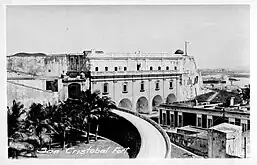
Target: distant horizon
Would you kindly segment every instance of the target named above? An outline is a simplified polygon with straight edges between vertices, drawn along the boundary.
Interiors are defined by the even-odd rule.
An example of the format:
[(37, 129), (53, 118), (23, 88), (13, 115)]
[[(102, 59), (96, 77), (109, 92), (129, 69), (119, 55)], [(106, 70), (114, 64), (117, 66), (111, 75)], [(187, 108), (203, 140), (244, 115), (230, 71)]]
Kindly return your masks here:
[(78, 53), (84, 50), (102, 50), (105, 52), (133, 52), (137, 51), (146, 52), (166, 52), (172, 54), (178, 49), (185, 50), (184, 46), (185, 41), (189, 41), (188, 48), (188, 55), (194, 56), (198, 67), (202, 69), (207, 68), (213, 69), (218, 68), (250, 68), (250, 9), (249, 5), (169, 5), (153, 6), (137, 5), (133, 6), (129, 5), (123, 6), (63, 6), (18, 6), (12, 5), (6, 7), (7, 55), (11, 55), (17, 53), (43, 53), (47, 54), (62, 53)]

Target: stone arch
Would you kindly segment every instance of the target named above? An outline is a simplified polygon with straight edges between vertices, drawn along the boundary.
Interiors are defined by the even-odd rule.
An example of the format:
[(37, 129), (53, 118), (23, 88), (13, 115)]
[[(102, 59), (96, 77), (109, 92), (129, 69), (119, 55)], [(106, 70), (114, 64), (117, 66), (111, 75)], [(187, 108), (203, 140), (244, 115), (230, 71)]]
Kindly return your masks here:
[(81, 85), (77, 83), (71, 83), (73, 84), (69, 84), (68, 87), (68, 97), (71, 98), (78, 98), (80, 96), (81, 90)]
[(142, 113), (149, 113), (150, 112), (149, 109), (148, 101), (146, 97), (143, 96), (141, 97), (137, 100), (136, 107), (137, 112)]
[(152, 107), (154, 112), (156, 110), (156, 106), (161, 105), (159, 104), (163, 103), (163, 100), (161, 96), (160, 95), (156, 95), (152, 100)]
[(176, 96), (172, 93), (168, 95), (166, 101), (167, 104), (171, 104), (176, 101), (177, 101), (177, 100)]
[(129, 99), (125, 98), (120, 101), (118, 106), (122, 108), (129, 109), (127, 110), (132, 110), (132, 103)]

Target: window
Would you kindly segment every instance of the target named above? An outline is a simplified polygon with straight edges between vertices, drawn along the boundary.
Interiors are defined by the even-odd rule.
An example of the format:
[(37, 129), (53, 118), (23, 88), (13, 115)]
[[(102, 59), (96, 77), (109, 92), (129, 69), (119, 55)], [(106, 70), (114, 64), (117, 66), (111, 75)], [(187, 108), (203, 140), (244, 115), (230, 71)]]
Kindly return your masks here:
[(175, 65), (174, 70), (177, 70), (177, 66), (176, 67)]
[(141, 84), (140, 92), (144, 92), (145, 91), (144, 88), (144, 81), (142, 81)]
[(108, 83), (104, 83), (103, 88), (103, 94), (108, 94)]
[(167, 65), (166, 70), (169, 70), (169, 67)]
[(158, 70), (161, 70), (161, 67), (159, 65)]
[(244, 133), (247, 129), (247, 124), (243, 123), (242, 124), (242, 130)]
[(202, 127), (202, 121), (201, 117), (197, 117), (197, 125), (198, 127)]
[(127, 67), (124, 67), (124, 71), (127, 71)]
[(46, 90), (51, 90), (53, 92), (58, 92), (58, 80), (57, 79), (53, 81), (46, 81)]
[(212, 127), (212, 119), (208, 119), (208, 128)]
[(123, 93), (128, 93), (127, 86), (128, 83), (126, 82), (124, 83), (123, 84)]
[(155, 90), (159, 90), (160, 89), (159, 84), (159, 80), (156, 81), (156, 86)]
[(172, 79), (169, 83), (169, 89), (173, 89), (173, 81)]
[(141, 64), (137, 64), (137, 70), (139, 71), (141, 67)]
[(179, 119), (179, 127), (180, 127), (184, 126), (182, 124), (182, 115), (178, 115)]
[(95, 67), (95, 71), (98, 71), (98, 67)]
[(166, 111), (162, 114), (163, 116), (163, 125), (167, 125), (167, 118)]
[(150, 66), (150, 70), (153, 70), (153, 68), (154, 67)]
[(236, 118), (235, 119), (235, 125), (236, 125), (240, 126), (241, 124), (241, 120)]
[(108, 71), (108, 67), (105, 67), (105, 71)]
[(194, 84), (197, 84), (198, 82), (198, 76), (196, 76), (194, 82)]
[(170, 126), (171, 125), (170, 112), (171, 111), (166, 111), (167, 115), (167, 125)]
[(117, 71), (118, 69), (118, 67), (115, 67), (114, 70)]
[(247, 130), (250, 130), (250, 120), (247, 120)]
[(171, 127), (174, 127), (175, 126), (174, 119), (174, 114), (170, 114), (171, 123)]
[(46, 81), (46, 90), (52, 90), (52, 81)]

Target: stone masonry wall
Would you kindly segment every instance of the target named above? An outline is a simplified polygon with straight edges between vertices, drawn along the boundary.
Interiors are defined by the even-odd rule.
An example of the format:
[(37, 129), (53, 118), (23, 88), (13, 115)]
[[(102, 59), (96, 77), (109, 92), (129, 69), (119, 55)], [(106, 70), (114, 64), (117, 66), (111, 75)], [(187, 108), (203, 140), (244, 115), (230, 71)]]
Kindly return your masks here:
[(208, 157), (211, 158), (226, 158), (226, 133), (221, 132), (213, 129), (209, 129), (208, 132)]
[(201, 156), (206, 157), (208, 156), (208, 143), (207, 139), (205, 139), (193, 136), (176, 133), (168, 132), (166, 133), (169, 135), (171, 142), (194, 153)]
[(33, 75), (44, 76), (59, 76), (63, 73), (67, 73), (67, 66), (68, 68), (66, 56), (29, 56), (25, 57), (21, 56), (9, 56), (11, 57), (7, 57), (7, 70), (16, 71), (17, 71)]
[(53, 104), (57, 102), (58, 100), (58, 93), (44, 90), (37, 88), (21, 84), (12, 81), (8, 81), (7, 84), (7, 106), (12, 106), (13, 99), (14, 100), (21, 102), (26, 108), (30, 106), (33, 103), (40, 103), (42, 104), (47, 103), (49, 102)]

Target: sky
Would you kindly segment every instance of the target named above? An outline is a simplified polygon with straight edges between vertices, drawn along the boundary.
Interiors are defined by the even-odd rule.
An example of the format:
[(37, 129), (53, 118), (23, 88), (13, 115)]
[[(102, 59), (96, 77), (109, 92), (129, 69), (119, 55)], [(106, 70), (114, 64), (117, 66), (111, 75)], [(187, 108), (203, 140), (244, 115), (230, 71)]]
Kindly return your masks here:
[(81, 52), (92, 49), (101, 50), (105, 52), (134, 52), (139, 50), (142, 52), (167, 52), (172, 55), (177, 49), (184, 49), (184, 45), (185, 41), (189, 41), (188, 50), (188, 55), (195, 57), (198, 68), (245, 68), (250, 66), (250, 7), (247, 5), (201, 5), (157, 5), (147, 6), (143, 5), (133, 6), (75, 6), (26, 6), (7, 6), (6, 11), (6, 48), (7, 55), (23, 52), (33, 53), (34, 52), (40, 52), (48, 54), (53, 53), (70, 53)]

